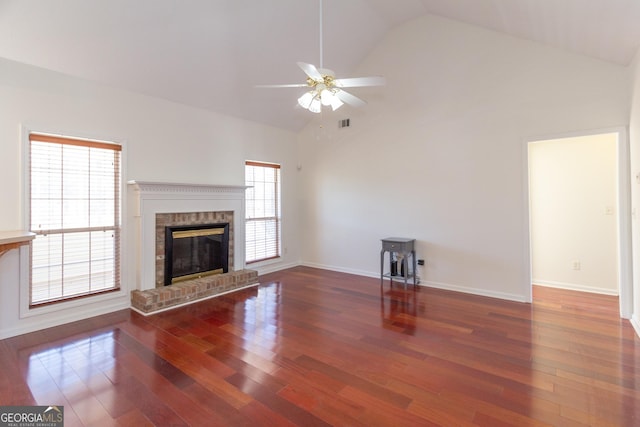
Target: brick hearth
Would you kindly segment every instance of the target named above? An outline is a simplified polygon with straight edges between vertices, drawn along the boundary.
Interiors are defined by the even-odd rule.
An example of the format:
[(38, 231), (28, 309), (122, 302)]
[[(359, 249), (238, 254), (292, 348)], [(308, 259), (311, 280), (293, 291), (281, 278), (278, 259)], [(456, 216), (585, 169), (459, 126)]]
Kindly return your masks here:
[(132, 290), (131, 295), (131, 301), (132, 307), (144, 315), (193, 302), (235, 290), (258, 284), (258, 276), (257, 271), (247, 269), (194, 279), (159, 288), (144, 290)]

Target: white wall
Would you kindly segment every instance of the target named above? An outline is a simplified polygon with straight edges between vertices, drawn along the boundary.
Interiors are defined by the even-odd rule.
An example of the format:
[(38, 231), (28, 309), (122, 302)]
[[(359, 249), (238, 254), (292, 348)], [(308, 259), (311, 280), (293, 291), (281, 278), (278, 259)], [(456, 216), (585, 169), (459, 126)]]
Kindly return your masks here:
[[(282, 164), (283, 226), (283, 245), (289, 249), (280, 263), (253, 267), (261, 272), (299, 263), (297, 231), (296, 136), (290, 132), (164, 101), (113, 89), (0, 58), (0, 148), (3, 164), (0, 170), (0, 230), (26, 229), (23, 216), (22, 157), (21, 127), (37, 130), (119, 141), (124, 144), (124, 173), (127, 180), (236, 185), (244, 185), (244, 161), (248, 159), (274, 162)], [(122, 293), (100, 298), (93, 304), (84, 300), (64, 305), (62, 311), (50, 312), (49, 308), (35, 316), (21, 318), (18, 308), (20, 275), (18, 250), (14, 250), (0, 258), (0, 338), (50, 326), (129, 306), (129, 283), (123, 283)], [(125, 248), (122, 277), (129, 277), (129, 262)]]
[(640, 50), (636, 53), (636, 57), (632, 69), (633, 80), (631, 109), (629, 130), (630, 146), (630, 157), (632, 208), (632, 235), (633, 259), (633, 313), (631, 317), (631, 321), (638, 335), (640, 335)]
[(618, 134), (609, 133), (534, 142), (529, 144), (532, 275), (535, 284), (614, 295), (618, 295), (617, 252), (617, 170), (616, 165)]
[[(417, 238), (418, 256), (426, 259), (426, 266), (419, 271), (427, 285), (522, 301), (530, 298), (526, 141), (570, 131), (625, 126), (629, 112), (629, 76), (628, 69), (434, 16), (424, 16), (397, 28), (371, 53), (354, 75), (383, 74), (389, 83), (383, 88), (352, 90), (370, 103), (361, 110), (343, 108), (334, 113), (325, 113), (300, 134), (303, 263), (369, 275), (379, 275), (380, 238), (391, 236)], [(352, 128), (337, 130), (336, 120), (351, 117)]]

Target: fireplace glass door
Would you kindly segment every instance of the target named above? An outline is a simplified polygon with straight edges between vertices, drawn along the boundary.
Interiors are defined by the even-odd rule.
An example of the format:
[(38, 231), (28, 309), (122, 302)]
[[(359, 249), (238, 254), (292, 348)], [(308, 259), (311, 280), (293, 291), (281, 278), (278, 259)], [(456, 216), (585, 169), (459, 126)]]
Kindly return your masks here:
[(166, 227), (165, 250), (165, 286), (179, 281), (201, 277), (205, 275), (228, 273), (229, 233), (229, 223), (208, 224), (193, 226), (172, 226)]

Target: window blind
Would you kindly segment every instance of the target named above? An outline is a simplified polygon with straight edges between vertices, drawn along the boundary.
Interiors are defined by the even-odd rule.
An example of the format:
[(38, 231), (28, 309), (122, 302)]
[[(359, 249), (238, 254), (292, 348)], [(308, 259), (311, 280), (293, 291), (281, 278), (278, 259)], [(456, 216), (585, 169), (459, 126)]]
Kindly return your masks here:
[(280, 165), (276, 164), (248, 161), (245, 165), (245, 184), (249, 187), (246, 191), (245, 221), (246, 249), (245, 263), (252, 263), (280, 257)]
[(117, 289), (120, 287), (120, 160), (121, 146), (117, 144), (31, 133), (30, 138), (30, 230), (37, 234), (31, 246), (30, 306), (39, 305)]

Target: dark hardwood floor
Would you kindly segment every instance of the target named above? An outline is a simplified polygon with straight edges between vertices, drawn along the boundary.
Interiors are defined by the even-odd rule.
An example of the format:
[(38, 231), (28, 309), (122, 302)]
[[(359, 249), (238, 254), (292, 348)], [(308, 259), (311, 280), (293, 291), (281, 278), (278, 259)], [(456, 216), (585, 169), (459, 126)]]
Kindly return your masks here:
[(636, 426), (640, 425), (640, 342), (628, 322), (618, 318), (618, 298), (534, 287), (535, 303), (529, 305), (433, 289), (380, 285), (379, 280), (302, 267), (262, 276), (260, 286), (144, 318), (129, 310), (0, 341), (0, 405), (64, 405), (65, 426), (178, 426), (335, 425), (358, 426)]

